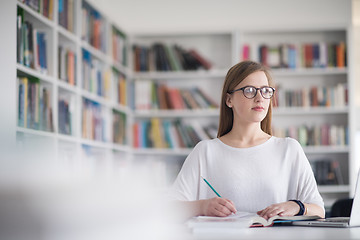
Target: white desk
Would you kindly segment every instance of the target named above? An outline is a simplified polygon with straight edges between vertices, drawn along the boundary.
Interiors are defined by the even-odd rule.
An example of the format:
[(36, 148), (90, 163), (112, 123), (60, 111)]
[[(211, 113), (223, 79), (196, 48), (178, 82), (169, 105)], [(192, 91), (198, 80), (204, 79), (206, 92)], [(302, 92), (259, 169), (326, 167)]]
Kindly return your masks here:
[(211, 230), (207, 229), (201, 232), (192, 233), (190, 239), (199, 239), (197, 240), (208, 239), (210, 240), (215, 239), (221, 240), (234, 239), (268, 239), (282, 239), (286, 240), (297, 239), (332, 239), (341, 240), (356, 239), (360, 239), (360, 227), (348, 228), (338, 228), (316, 227), (285, 226), (275, 226), (277, 227), (253, 228), (225, 229), (217, 229)]

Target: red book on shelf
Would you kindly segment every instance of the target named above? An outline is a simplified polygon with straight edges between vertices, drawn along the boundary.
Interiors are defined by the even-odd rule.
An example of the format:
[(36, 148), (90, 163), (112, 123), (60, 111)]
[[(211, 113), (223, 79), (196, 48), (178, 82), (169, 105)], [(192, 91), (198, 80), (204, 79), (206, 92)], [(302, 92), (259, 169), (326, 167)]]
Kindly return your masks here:
[(69, 84), (74, 85), (75, 85), (75, 57), (73, 52), (72, 51), (68, 51), (68, 74)]
[(260, 62), (266, 66), (268, 66), (268, 46), (264, 45), (263, 45), (261, 46), (260, 47)]
[(172, 89), (168, 89), (169, 98), (170, 100), (170, 104), (172, 109), (183, 109), (185, 108), (184, 104), (185, 105), (181, 96), (180, 93), (179, 89), (175, 88), (170, 88)]
[(157, 89), (157, 93), (159, 101), (159, 108), (162, 109), (169, 109), (168, 101), (167, 100), (167, 96), (165, 95), (167, 95), (166, 91), (167, 93), (167, 88), (166, 86), (162, 84), (163, 85), (159, 85)]
[(244, 44), (243, 46), (242, 53), (242, 59), (243, 61), (248, 60), (249, 60), (250, 50), (250, 46), (248, 44)]
[(316, 107), (314, 106), (318, 106), (318, 100), (317, 87), (312, 87), (311, 90), (311, 106)]
[(306, 68), (310, 68), (314, 66), (312, 64), (313, 58), (313, 49), (312, 44), (305, 44), (305, 66)]
[(337, 67), (341, 67), (339, 68), (345, 67), (345, 44), (344, 42), (340, 42), (336, 47), (336, 59)]
[(135, 148), (139, 148), (140, 147), (139, 140), (139, 124), (137, 123), (136, 122), (133, 126), (133, 145)]

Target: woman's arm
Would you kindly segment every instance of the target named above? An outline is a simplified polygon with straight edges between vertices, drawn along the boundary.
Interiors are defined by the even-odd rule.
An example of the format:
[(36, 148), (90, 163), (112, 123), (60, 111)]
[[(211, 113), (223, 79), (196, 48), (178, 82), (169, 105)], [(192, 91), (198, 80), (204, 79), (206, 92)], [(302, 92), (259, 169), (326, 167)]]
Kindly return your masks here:
[(186, 218), (196, 216), (213, 216), (224, 217), (236, 212), (237, 211), (232, 201), (228, 199), (217, 197), (214, 198), (201, 200), (191, 201), (179, 201), (177, 205), (180, 209), (184, 213)]
[[(296, 203), (292, 201), (288, 201), (286, 202), (275, 204), (273, 204), (266, 208), (257, 212), (258, 215), (266, 219), (268, 219), (276, 215), (283, 216), (294, 216), (299, 213), (300, 209), (300, 206)], [(323, 209), (323, 208), (315, 204), (310, 204), (306, 203), (304, 205), (306, 209), (304, 213), (304, 215), (316, 215), (320, 217), (324, 218), (325, 216)]]
[(323, 208), (316, 204), (314, 204), (304, 203), (305, 206), (307, 210), (305, 215), (316, 215), (322, 218), (326, 217), (325, 216), (325, 214)]

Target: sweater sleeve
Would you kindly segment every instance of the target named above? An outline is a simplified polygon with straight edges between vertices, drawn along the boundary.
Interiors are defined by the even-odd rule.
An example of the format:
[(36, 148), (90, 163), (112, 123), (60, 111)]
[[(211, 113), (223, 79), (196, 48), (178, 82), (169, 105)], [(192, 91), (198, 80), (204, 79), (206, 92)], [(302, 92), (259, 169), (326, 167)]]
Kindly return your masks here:
[(168, 192), (169, 198), (173, 200), (190, 201), (198, 200), (199, 196), (199, 190), (200, 168), (200, 160), (203, 153), (202, 149), (203, 147), (201, 142), (196, 145), (192, 151), (185, 160), (181, 169), (176, 179), (173, 184), (170, 188)]
[(305, 154), (300, 144), (296, 140), (292, 140), (291, 146), (295, 148), (297, 160), (295, 166), (298, 178), (297, 199), (305, 203), (309, 203), (318, 205), (324, 209), (324, 203), (322, 198), (318, 190), (316, 180), (310, 164), (308, 159)]

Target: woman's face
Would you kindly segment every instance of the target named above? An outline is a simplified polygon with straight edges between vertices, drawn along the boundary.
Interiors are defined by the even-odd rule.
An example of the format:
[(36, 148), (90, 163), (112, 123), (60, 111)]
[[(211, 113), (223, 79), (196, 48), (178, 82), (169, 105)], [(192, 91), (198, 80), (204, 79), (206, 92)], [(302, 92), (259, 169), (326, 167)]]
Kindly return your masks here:
[[(266, 99), (261, 95), (260, 90), (254, 90), (257, 91), (255, 97), (250, 99), (244, 96), (244, 92), (241, 90), (228, 95), (227, 101), (227, 105), (231, 107), (233, 111), (234, 115), (234, 123), (241, 123), (245, 124), (256, 123), (260, 123), (265, 117), (268, 111), (270, 99)], [(258, 71), (251, 74), (247, 77), (240, 83), (236, 86), (235, 90), (247, 86), (252, 86), (256, 88), (267, 87), (269, 86), (267, 77), (263, 71)]]

